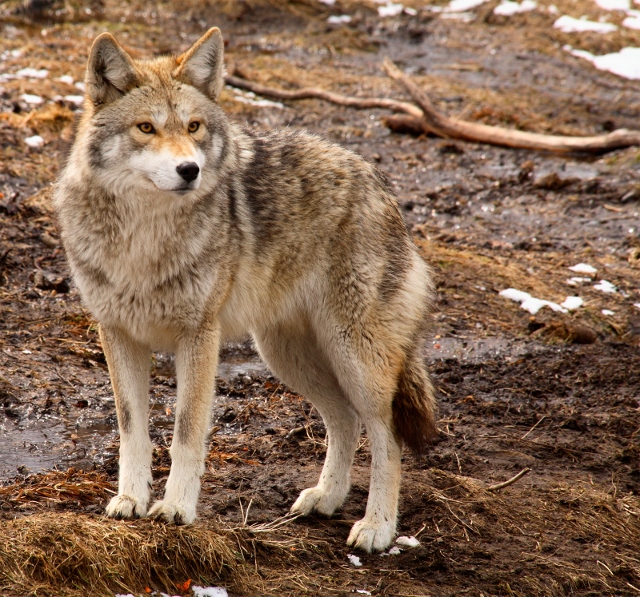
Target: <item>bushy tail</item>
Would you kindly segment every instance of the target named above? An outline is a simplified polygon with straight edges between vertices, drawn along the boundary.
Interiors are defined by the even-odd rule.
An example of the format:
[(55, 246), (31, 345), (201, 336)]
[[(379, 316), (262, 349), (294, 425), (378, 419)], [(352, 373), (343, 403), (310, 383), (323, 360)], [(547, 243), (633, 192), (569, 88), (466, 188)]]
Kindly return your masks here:
[(397, 386), (392, 405), (394, 429), (396, 433), (413, 452), (420, 453), (438, 436), (435, 420), (435, 406), (434, 391), (428, 374), (423, 363), (417, 356), (413, 355), (408, 358), (399, 376)]

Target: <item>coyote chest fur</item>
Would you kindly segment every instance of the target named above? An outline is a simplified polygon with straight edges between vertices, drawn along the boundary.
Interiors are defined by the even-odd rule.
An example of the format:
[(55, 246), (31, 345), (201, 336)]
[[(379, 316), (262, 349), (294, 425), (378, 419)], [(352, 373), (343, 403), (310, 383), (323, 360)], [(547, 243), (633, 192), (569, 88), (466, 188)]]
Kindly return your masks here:
[[(347, 543), (368, 551), (385, 549), (395, 534), (403, 441), (418, 450), (435, 434), (433, 392), (420, 355), (432, 289), (429, 272), (407, 234), (393, 195), (380, 172), (357, 155), (309, 134), (294, 132), (257, 132), (229, 123), (217, 102), (223, 83), (223, 45), (219, 30), (213, 28), (182, 56), (135, 62), (108, 33), (98, 37), (92, 46), (86, 75), (87, 93), (86, 107), (68, 163), (56, 186), (55, 201), (69, 264), (84, 302), (98, 320), (115, 397), (120, 434), (119, 491), (107, 507), (107, 515), (117, 518), (149, 516), (170, 522), (189, 523), (195, 518), (213, 397), (220, 340), (248, 334), (275, 375), (313, 402), (327, 425), (329, 441), (325, 463), (317, 486), (304, 490), (292, 507), (292, 512), (333, 514), (344, 502), (350, 486), (350, 469), (363, 422), (370, 438), (372, 465), (369, 499), (364, 517), (352, 529)], [(148, 430), (148, 384), (150, 353), (156, 349), (175, 351), (178, 386), (175, 429), (171, 449), (172, 465), (163, 498), (151, 505), (151, 446)]]

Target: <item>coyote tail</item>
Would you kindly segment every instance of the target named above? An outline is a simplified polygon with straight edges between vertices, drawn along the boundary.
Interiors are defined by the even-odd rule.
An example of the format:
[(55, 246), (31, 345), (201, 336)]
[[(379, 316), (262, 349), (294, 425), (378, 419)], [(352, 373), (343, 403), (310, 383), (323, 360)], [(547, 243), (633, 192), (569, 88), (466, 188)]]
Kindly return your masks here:
[(397, 386), (392, 405), (393, 421), (395, 432), (413, 452), (419, 453), (438, 436), (435, 420), (435, 403), (433, 387), (423, 364), (415, 355), (409, 355), (398, 377)]

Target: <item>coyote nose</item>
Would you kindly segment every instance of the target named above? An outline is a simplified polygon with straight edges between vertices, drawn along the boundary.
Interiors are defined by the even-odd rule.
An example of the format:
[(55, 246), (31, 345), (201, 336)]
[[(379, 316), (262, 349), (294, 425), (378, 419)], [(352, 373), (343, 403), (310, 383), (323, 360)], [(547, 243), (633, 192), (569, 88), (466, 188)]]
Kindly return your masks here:
[(194, 162), (184, 162), (176, 167), (177, 173), (187, 182), (191, 182), (197, 178), (200, 170), (199, 166)]

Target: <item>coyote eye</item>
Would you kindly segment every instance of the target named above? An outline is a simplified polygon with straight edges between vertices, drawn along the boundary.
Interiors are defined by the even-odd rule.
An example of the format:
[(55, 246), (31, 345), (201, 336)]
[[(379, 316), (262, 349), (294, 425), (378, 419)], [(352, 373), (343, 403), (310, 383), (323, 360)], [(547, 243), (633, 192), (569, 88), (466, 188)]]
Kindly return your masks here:
[(151, 134), (155, 133), (155, 130), (152, 124), (146, 122), (138, 125), (139, 130), (145, 134)]
[(190, 133), (194, 133), (199, 130), (200, 126), (200, 123), (196, 121), (192, 121), (188, 126), (188, 132)]

